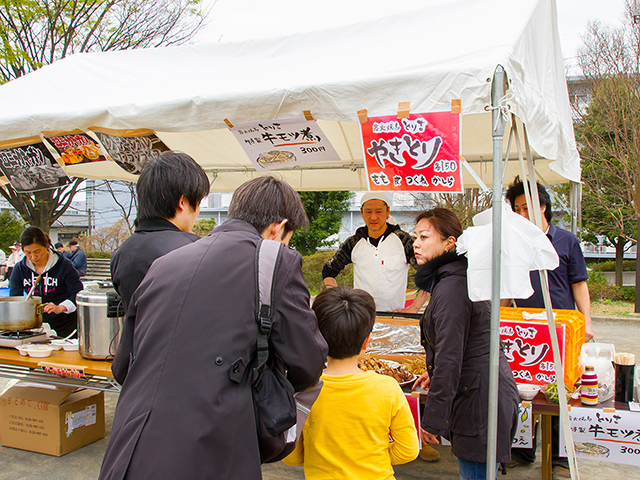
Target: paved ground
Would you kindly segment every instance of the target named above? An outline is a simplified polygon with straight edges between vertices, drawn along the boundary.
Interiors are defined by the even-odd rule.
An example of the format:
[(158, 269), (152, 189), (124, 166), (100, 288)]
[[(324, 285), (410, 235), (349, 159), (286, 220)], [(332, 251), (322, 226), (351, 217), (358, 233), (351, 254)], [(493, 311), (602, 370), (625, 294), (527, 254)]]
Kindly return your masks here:
[[(56, 457), (8, 448), (0, 446), (0, 480), (30, 480), (34, 479), (59, 480), (88, 480), (97, 478), (103, 454), (108, 441), (117, 395), (109, 392), (106, 396), (107, 435), (101, 440), (61, 457)], [(633, 352), (640, 359), (640, 320), (596, 319), (593, 328), (598, 342), (615, 344), (617, 351)], [(395, 467), (397, 480), (409, 480), (431, 478), (446, 480), (459, 479), (456, 459), (452, 457), (448, 447), (435, 446), (441, 452), (442, 460), (436, 463), (427, 463), (419, 459), (406, 465)], [(626, 465), (587, 460), (579, 460), (580, 478), (585, 479), (612, 480), (640, 480), (640, 469)], [(263, 466), (263, 478), (267, 480), (283, 480), (304, 479), (301, 467), (289, 467), (279, 463)], [(499, 479), (537, 480), (541, 478), (541, 464), (539, 459), (533, 465), (510, 470), (506, 476), (499, 475)], [(0, 379), (0, 390), (6, 383), (6, 379)]]

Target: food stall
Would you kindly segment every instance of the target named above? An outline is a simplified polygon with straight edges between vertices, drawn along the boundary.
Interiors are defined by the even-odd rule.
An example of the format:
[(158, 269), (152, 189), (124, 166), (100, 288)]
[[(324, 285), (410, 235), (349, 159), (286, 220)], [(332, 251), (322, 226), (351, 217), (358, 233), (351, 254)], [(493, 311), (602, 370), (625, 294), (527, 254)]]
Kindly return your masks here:
[[(460, 0), (455, 7), (435, 1), (418, 10), (348, 26), (264, 40), (73, 55), (0, 87), (0, 161), (5, 179), (16, 192), (59, 185), (66, 177), (135, 180), (142, 161), (170, 148), (190, 154), (209, 173), (214, 191), (232, 191), (244, 181), (269, 172), (248, 155), (234, 133), (242, 125), (302, 118), (318, 126), (336, 153), (320, 162), (279, 165), (275, 172), (298, 190), (368, 190), (371, 179), (364, 166), (364, 150), (358, 127), (368, 115), (403, 115), (415, 112), (459, 112), (462, 132), (460, 163), (464, 185), (500, 188), (503, 182), (524, 171), (524, 150), (533, 177), (551, 183), (580, 180), (580, 170), (559, 42), (554, 0), (526, 0), (517, 4), (506, 0)], [(496, 143), (495, 118), (509, 125), (507, 143)], [(261, 156), (265, 163), (280, 159), (280, 155)], [(503, 73), (497, 81), (493, 75), (498, 68)], [(269, 141), (260, 130), (257, 139)], [(492, 92), (504, 92), (492, 99)]]

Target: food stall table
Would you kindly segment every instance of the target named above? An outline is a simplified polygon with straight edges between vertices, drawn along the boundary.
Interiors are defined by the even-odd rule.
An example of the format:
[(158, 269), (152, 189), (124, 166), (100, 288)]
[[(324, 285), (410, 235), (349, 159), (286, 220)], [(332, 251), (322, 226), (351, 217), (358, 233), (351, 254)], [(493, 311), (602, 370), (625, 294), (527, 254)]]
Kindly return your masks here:
[[(551, 417), (559, 415), (559, 405), (555, 403), (549, 403), (543, 394), (539, 393), (532, 401), (532, 413), (535, 415), (540, 415), (541, 420), (542, 446), (542, 480), (551, 480), (552, 476), (551, 427)], [(600, 403), (596, 406), (586, 406), (581, 403), (580, 399), (572, 399), (568, 402), (571, 407), (579, 407), (589, 409), (605, 411), (629, 411), (629, 404), (624, 402), (616, 402), (613, 398), (604, 402)]]
[[(551, 443), (552, 431), (551, 422), (552, 416), (559, 416), (559, 405), (554, 403), (549, 403), (541, 391), (531, 402), (523, 402), (523, 405), (530, 403), (532, 407), (532, 415), (540, 415), (541, 423), (541, 432), (542, 436), (541, 440), (542, 480), (552, 480), (552, 460)], [(628, 403), (616, 402), (612, 399), (592, 407), (587, 407), (581, 404), (581, 400), (572, 398), (568, 404), (573, 407), (581, 407), (595, 410), (604, 410), (629, 411)], [(421, 404), (425, 402), (429, 391), (424, 391), (421, 387), (417, 387), (412, 393), (412, 397), (420, 397)]]
[(15, 348), (0, 348), (0, 377), (19, 379), (27, 379), (34, 382), (46, 384), (88, 388), (112, 392), (119, 392), (121, 387), (113, 378), (110, 361), (100, 360), (93, 360), (84, 358), (76, 351), (67, 351), (61, 350), (53, 351), (49, 357), (37, 358), (39, 357), (22, 356)]

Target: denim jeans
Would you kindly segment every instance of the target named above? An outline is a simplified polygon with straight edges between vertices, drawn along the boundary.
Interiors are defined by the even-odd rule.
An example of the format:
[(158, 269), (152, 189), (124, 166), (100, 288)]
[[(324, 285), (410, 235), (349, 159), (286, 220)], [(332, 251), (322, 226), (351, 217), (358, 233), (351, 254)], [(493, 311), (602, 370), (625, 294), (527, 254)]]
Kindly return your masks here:
[[(460, 480), (486, 480), (486, 463), (482, 463), (470, 462), (458, 459), (459, 470), (460, 476)], [(497, 478), (497, 471), (500, 464), (496, 464), (496, 480)]]

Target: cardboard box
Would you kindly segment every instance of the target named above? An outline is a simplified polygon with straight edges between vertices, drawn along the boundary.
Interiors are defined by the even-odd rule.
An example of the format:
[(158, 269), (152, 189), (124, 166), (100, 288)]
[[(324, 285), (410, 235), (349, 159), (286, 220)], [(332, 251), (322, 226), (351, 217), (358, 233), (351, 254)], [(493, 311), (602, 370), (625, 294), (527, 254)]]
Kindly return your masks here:
[(26, 381), (21, 381), (4, 391), (0, 397), (0, 443), (5, 446), (57, 456), (63, 455), (104, 437), (105, 431), (104, 393), (99, 391), (60, 386), (44, 385)]

